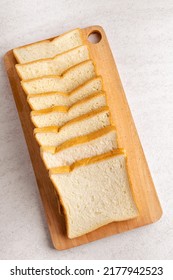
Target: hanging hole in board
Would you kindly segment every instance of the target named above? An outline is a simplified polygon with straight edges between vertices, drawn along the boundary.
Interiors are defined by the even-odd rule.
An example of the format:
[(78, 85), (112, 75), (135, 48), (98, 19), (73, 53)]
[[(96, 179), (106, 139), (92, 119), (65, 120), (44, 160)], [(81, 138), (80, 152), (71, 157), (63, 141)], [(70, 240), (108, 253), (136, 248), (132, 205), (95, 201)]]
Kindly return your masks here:
[(93, 44), (96, 44), (100, 42), (102, 38), (101, 33), (98, 31), (94, 31), (88, 35), (88, 41)]

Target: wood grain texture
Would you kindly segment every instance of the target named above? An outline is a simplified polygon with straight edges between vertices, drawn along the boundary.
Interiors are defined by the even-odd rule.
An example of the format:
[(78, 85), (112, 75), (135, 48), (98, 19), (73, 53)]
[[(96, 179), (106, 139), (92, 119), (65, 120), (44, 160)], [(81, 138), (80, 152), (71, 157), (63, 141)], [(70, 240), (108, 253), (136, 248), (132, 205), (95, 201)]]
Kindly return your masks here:
[[(15, 69), (16, 62), (12, 50), (7, 53), (4, 58), (7, 72), (18, 112), (27, 144), (35, 175), (45, 211), (48, 225), (53, 244), (56, 249), (62, 250), (77, 246), (132, 229), (152, 223), (158, 220), (162, 216), (162, 211), (148, 167), (144, 154), (135, 126), (125, 95), (119, 76), (104, 30), (99, 26), (92, 26), (82, 29), (84, 42), (88, 45), (91, 56), (96, 66), (97, 74), (103, 76), (104, 88), (107, 94), (107, 101), (110, 109), (112, 122), (116, 127), (118, 138), (118, 146), (125, 149), (127, 154), (127, 162), (129, 175), (133, 192), (140, 211), (140, 216), (132, 220), (121, 222), (115, 222), (100, 228), (88, 234), (71, 240), (67, 238), (66, 233), (64, 217), (59, 214), (57, 203), (57, 197), (55, 193), (54, 188), (48, 176), (48, 173), (41, 159), (39, 151), (39, 147), (33, 135), (33, 131), (34, 127), (30, 119), (30, 108), (26, 99), (26, 95), (22, 89), (19, 78)], [(101, 40), (98, 44), (93, 44), (88, 41), (88, 35), (93, 32), (99, 32), (101, 35)]]

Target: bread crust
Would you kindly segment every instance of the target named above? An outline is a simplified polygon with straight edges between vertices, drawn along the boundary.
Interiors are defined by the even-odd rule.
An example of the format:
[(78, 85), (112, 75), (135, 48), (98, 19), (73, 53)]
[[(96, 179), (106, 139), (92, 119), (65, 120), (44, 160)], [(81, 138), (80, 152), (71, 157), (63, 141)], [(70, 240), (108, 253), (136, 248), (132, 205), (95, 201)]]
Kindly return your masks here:
[[(82, 49), (80, 48), (85, 47), (87, 49), (88, 53), (88, 60), (92, 59), (91, 58), (89, 52), (88, 46), (86, 45), (80, 45), (82, 46), (78, 46), (72, 49), (66, 51), (62, 53), (56, 55), (50, 58), (43, 58), (29, 62), (23, 63), (19, 63), (15, 65), (16, 70), (21, 80), (25, 80), (22, 75), (20, 69), (20, 68), (24, 68), (26, 66), (31, 65), (31, 66), (40, 62), (49, 62), (53, 61), (52, 62), (58, 58), (70, 53), (75, 50)], [(63, 75), (63, 71), (62, 74), (59, 76)], [(70, 68), (69, 66), (68, 70)]]
[(79, 121), (81, 121), (93, 116), (94, 116), (102, 112), (107, 112), (105, 111), (109, 112), (109, 107), (107, 106), (103, 107), (102, 107), (98, 109), (93, 112), (88, 113), (84, 115), (83, 115), (71, 120), (62, 126), (58, 127), (59, 126), (53, 126), (37, 128), (37, 126), (34, 130), (34, 134), (39, 133), (48, 133), (46, 132), (56, 133), (58, 132), (66, 126), (70, 125)]
[(114, 150), (104, 154), (98, 155), (93, 157), (87, 158), (77, 161), (71, 165), (69, 166), (63, 166), (49, 169), (49, 174), (50, 176), (55, 174), (68, 173), (72, 172), (73, 170), (82, 166), (87, 166), (85, 165), (93, 164), (100, 161), (108, 159), (115, 156), (122, 155), (126, 156), (125, 150), (121, 148), (118, 148)]
[(93, 99), (99, 96), (105, 96), (106, 99), (105, 92), (101, 91), (102, 92), (98, 92), (94, 93), (91, 95), (83, 99), (78, 101), (72, 105), (68, 107), (69, 106), (56, 106), (45, 109), (38, 110), (34, 110), (31, 112), (31, 116), (34, 116), (48, 114), (54, 112), (61, 112), (68, 113), (68, 112), (76, 107), (77, 107), (88, 101)]
[[(43, 79), (47, 79), (51, 78), (60, 80), (62, 79), (71, 72), (73, 72), (74, 69), (76, 69), (81, 66), (89, 63), (90, 61), (93, 65), (93, 68), (96, 69), (95, 66), (94, 62), (92, 60), (88, 59), (88, 60), (82, 62), (69, 68), (63, 72), (61, 76), (57, 75), (50, 75), (44, 76), (37, 78), (35, 78), (27, 80), (22, 80), (21, 83), (23, 89), (26, 94), (28, 95), (29, 93), (25, 85), (25, 83), (32, 83), (34, 81), (38, 81), (39, 79), (39, 81)], [(97, 76), (96, 71), (95, 69), (95, 77)], [(55, 90), (54, 92), (56, 92)]]
[(76, 29), (71, 30), (60, 35), (51, 39), (47, 39), (43, 40), (33, 43), (27, 44), (28, 45), (18, 47), (13, 49), (13, 53), (18, 63), (22, 63), (22, 62), (19, 57), (17, 53), (15, 52), (18, 50), (26, 48), (34, 45), (38, 45), (46, 42), (50, 43), (54, 43), (56, 41), (60, 38), (64, 37), (66, 35), (75, 31), (79, 31), (80, 36), (82, 41), (83, 41), (82, 36), (82, 34), (80, 28), (76, 28)]
[(48, 152), (52, 154), (55, 154), (59, 152), (69, 148), (73, 146), (89, 142), (90, 141), (94, 140), (100, 137), (109, 132), (114, 131), (116, 132), (116, 130), (114, 126), (108, 126), (104, 128), (95, 132), (82, 136), (81, 136), (68, 140), (62, 144), (58, 146), (43, 146), (39, 149), (41, 149), (41, 153), (46, 152)]

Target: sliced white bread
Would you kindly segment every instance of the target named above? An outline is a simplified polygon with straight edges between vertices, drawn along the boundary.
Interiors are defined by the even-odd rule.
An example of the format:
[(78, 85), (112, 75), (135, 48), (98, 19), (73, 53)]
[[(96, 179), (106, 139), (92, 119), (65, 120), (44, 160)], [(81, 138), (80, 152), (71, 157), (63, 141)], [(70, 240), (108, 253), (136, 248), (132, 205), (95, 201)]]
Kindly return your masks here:
[(61, 126), (68, 122), (69, 121), (83, 115), (93, 111), (99, 108), (106, 106), (106, 97), (104, 92), (100, 92), (102, 93), (95, 93), (91, 96), (79, 101), (70, 107), (64, 106), (58, 106), (31, 112), (31, 119), (34, 124), (36, 127), (57, 126)]
[(76, 137), (82, 136), (86, 135), (110, 125), (110, 117), (109, 108), (106, 106), (105, 108), (101, 108), (96, 111), (93, 113), (89, 113), (85, 115), (81, 116), (77, 119), (68, 122), (68, 123), (61, 127), (52, 127), (36, 128), (35, 127), (34, 132), (36, 139), (41, 146), (58, 146), (65, 142), (66, 141)]
[(63, 34), (57, 37), (52, 40), (46, 40), (31, 44), (21, 47), (15, 48), (13, 51), (14, 54), (16, 59), (17, 59), (18, 63), (25, 63), (33, 61), (44, 58), (48, 58), (53, 57), (58, 54), (74, 48), (83, 44), (80, 29), (76, 29), (69, 32)]
[(111, 151), (117, 148), (116, 134), (115, 127), (111, 126), (108, 126), (96, 132), (87, 135), (74, 138), (68, 141), (57, 147), (47, 147), (45, 146), (41, 147), (41, 155), (47, 169), (62, 166), (70, 165), (76, 161), (86, 158), (92, 157), (98, 155)]
[(63, 207), (66, 219), (67, 231), (68, 238), (74, 238), (83, 235), (111, 222), (118, 221), (122, 221), (132, 219), (138, 217), (138, 210), (132, 194), (131, 187), (128, 178), (126, 163), (126, 158), (122, 149), (117, 149), (106, 154), (84, 159), (76, 162), (70, 166), (66, 166), (50, 169), (50, 177), (59, 195), (61, 203)]
[(102, 77), (96, 77), (92, 79), (91, 79), (85, 83), (74, 90), (68, 93), (68, 94), (60, 92), (53, 92), (36, 94), (32, 94), (27, 96), (27, 100), (32, 110), (37, 110), (46, 109), (55, 106), (71, 106), (78, 101), (79, 101), (93, 94), (93, 93), (101, 91), (103, 87), (102, 81)]
[(69, 68), (84, 61), (89, 59), (89, 53), (88, 49), (86, 45), (83, 45), (58, 55), (52, 58), (47, 59), (43, 59), (23, 64), (16, 64), (15, 66), (19, 76), (22, 80), (26, 80), (40, 77), (48, 75), (60, 75)]
[(25, 81), (21, 81), (21, 84), (26, 94), (35, 94), (47, 92), (54, 92), (58, 91), (62, 92), (67, 93), (73, 90), (90, 79), (96, 76), (95, 68), (92, 60), (88, 60), (72, 67), (65, 72), (64, 72), (62, 76), (58, 76), (54, 75), (50, 76), (44, 76), (40, 78), (37, 78)]

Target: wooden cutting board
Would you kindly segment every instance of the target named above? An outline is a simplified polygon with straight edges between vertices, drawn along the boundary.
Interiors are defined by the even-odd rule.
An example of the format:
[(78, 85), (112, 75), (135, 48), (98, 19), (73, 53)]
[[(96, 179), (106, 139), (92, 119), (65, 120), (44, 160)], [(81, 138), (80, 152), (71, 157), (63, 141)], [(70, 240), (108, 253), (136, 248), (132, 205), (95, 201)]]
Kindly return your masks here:
[[(30, 119), (30, 108), (26, 100), (26, 95), (22, 89), (19, 78), (15, 69), (16, 62), (12, 50), (5, 54), (5, 63), (7, 71), (23, 130), (27, 144), (40, 193), (44, 207), (49, 228), (53, 244), (56, 249), (61, 250), (70, 248), (119, 233), (155, 222), (161, 217), (162, 211), (148, 167), (144, 154), (135, 126), (125, 95), (119, 76), (105, 33), (103, 29), (99, 26), (93, 26), (82, 29), (83, 38), (90, 50), (91, 57), (96, 65), (97, 74), (103, 76), (104, 86), (107, 96), (107, 100), (111, 113), (113, 124), (116, 126), (119, 146), (125, 149), (127, 154), (127, 162), (130, 179), (138, 207), (140, 211), (140, 216), (132, 220), (121, 222), (115, 222), (100, 228), (86, 235), (71, 240), (67, 238), (66, 233), (64, 217), (58, 213), (57, 198), (52, 184), (48, 177), (48, 173), (44, 166), (39, 153), (39, 147), (33, 135), (33, 131), (34, 127)], [(92, 33), (97, 33), (102, 39), (96, 44), (89, 42), (88, 37)]]

